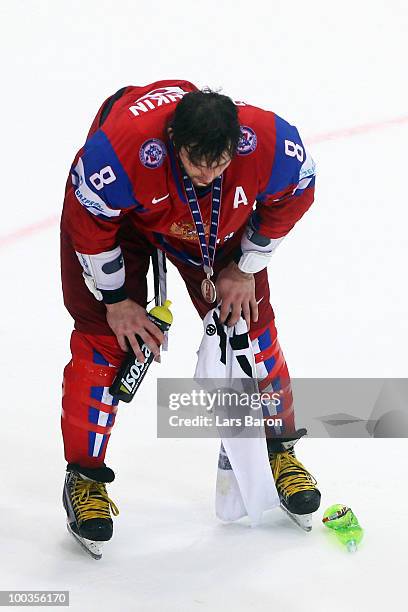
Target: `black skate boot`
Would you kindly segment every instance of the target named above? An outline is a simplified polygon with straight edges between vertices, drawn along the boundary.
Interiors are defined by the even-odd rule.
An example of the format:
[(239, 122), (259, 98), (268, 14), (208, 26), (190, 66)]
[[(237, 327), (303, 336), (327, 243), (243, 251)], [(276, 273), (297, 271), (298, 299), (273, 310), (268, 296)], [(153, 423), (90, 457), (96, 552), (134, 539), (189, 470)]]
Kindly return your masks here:
[(120, 514), (116, 506), (108, 496), (105, 484), (113, 481), (115, 477), (114, 472), (106, 466), (94, 469), (82, 467), (76, 464), (68, 464), (63, 493), (63, 502), (67, 515), (67, 529), (88, 553), (95, 559), (101, 559), (103, 542), (110, 540), (113, 533), (113, 524), (111, 516), (111, 510), (114, 517)]
[(307, 433), (306, 429), (299, 429), (291, 437), (281, 438), (268, 438), (267, 442), (269, 458), (276, 486), (280, 499), (282, 508), (304, 531), (310, 531), (312, 527), (312, 513), (316, 511), (320, 505), (321, 494), (316, 487), (317, 481), (296, 458), (293, 446), (301, 437)]

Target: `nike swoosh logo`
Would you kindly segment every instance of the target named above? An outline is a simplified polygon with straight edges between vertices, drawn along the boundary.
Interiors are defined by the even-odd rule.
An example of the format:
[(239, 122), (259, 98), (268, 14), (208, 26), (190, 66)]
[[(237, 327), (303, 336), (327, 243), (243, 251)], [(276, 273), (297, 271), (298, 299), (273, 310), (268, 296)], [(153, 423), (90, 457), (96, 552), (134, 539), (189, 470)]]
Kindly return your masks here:
[(164, 200), (169, 197), (170, 194), (169, 193), (164, 196), (160, 198), (158, 198), (154, 197), (152, 200), (152, 204), (156, 204)]

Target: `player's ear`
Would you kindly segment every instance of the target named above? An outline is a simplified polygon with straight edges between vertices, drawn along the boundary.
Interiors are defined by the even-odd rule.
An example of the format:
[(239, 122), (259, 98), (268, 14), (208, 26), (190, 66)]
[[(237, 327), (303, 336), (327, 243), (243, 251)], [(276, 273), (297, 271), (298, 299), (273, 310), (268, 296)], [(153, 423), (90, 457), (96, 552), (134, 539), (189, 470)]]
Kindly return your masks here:
[(172, 127), (168, 127), (167, 130), (168, 135), (171, 140), (173, 139), (173, 134), (174, 132)]

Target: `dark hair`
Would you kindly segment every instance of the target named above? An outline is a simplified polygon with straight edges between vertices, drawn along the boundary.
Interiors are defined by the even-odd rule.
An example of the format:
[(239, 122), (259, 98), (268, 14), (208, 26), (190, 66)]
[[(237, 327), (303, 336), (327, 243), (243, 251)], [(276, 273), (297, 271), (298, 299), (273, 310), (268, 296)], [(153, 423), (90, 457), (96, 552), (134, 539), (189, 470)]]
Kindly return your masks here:
[(231, 157), (235, 154), (241, 134), (237, 109), (231, 98), (208, 89), (202, 90), (189, 93), (184, 96), (177, 105), (174, 117), (170, 125), (173, 130), (173, 140), (177, 153), (183, 147), (185, 147), (190, 160), (193, 164), (198, 163), (204, 159), (208, 165), (219, 162), (226, 151)]

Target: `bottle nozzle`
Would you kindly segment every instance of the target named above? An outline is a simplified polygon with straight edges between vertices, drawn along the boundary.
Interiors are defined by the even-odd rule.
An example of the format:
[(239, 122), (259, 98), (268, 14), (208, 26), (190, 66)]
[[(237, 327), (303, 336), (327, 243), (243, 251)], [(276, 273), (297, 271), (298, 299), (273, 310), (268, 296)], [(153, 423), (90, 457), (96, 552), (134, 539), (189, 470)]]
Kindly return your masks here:
[(173, 321), (173, 316), (169, 308), (171, 306), (172, 302), (166, 299), (162, 306), (156, 306), (152, 308), (149, 312), (149, 314), (166, 323), (171, 325)]
[(347, 548), (348, 552), (356, 552), (357, 550), (357, 544), (355, 540), (349, 540), (347, 543)]

